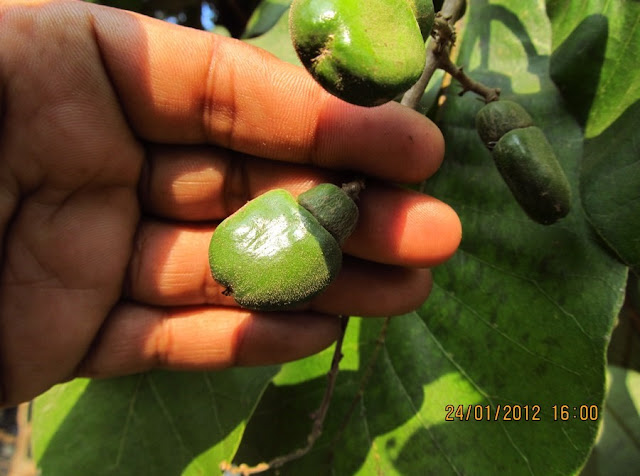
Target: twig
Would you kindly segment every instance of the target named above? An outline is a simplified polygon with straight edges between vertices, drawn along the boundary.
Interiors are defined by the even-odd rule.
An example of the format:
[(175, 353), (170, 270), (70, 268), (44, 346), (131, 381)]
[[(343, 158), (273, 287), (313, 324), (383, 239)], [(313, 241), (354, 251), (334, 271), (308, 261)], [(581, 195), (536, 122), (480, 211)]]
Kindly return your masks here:
[(463, 88), (459, 95), (461, 96), (467, 92), (471, 91), (483, 97), (486, 103), (497, 101), (500, 95), (500, 88), (491, 88), (481, 83), (474, 80), (464, 73), (463, 68), (457, 66), (453, 63), (448, 55), (443, 55), (441, 59), (439, 67), (449, 74), (461, 84)]
[(426, 61), (424, 70), (419, 80), (406, 92), (401, 101), (403, 105), (416, 109), (433, 75), (437, 69), (442, 69), (461, 83), (463, 87), (461, 95), (468, 91), (472, 91), (482, 96), (487, 103), (499, 99), (500, 90), (496, 88), (490, 88), (469, 78), (462, 69), (454, 65), (450, 58), (451, 47), (456, 43), (455, 25), (461, 15), (466, 0), (445, 0), (441, 10), (436, 16), (430, 39), (427, 44)]
[(348, 316), (341, 316), (341, 330), (336, 343), (329, 373), (327, 374), (328, 382), (322, 401), (318, 409), (312, 414), (313, 422), (312, 430), (308, 436), (306, 446), (295, 450), (285, 455), (277, 457), (266, 463), (261, 463), (253, 467), (243, 464), (236, 466), (226, 462), (221, 462), (220, 469), (229, 474), (234, 474), (246, 476), (263, 472), (272, 469), (280, 467), (289, 462), (297, 459), (307, 454), (321, 435), (326, 416), (333, 394), (339, 369), (339, 363), (343, 357), (342, 350), (342, 346), (349, 318)]
[(376, 340), (376, 344), (361, 379), (358, 390), (351, 403), (350, 407), (343, 418), (343, 422), (335, 435), (332, 443), (332, 447), (335, 448), (339, 441), (341, 439), (352, 416), (355, 411), (357, 405), (364, 395), (364, 391), (372, 375), (374, 366), (377, 360), (380, 351), (385, 341), (391, 317), (386, 317)]
[[(451, 44), (455, 41), (455, 35), (452, 39), (450, 35), (438, 33), (438, 31), (443, 31), (447, 28), (451, 30), (461, 15), (465, 0), (445, 0), (441, 9), (438, 13), (434, 22), (434, 26), (431, 37), (427, 43), (426, 50), (426, 60), (425, 67), (421, 76), (417, 82), (405, 93), (400, 103), (415, 110), (426, 88), (433, 75), (438, 68), (439, 57), (443, 50), (446, 49), (448, 54), (449, 49), (444, 46), (445, 41)], [(445, 22), (448, 26), (445, 27)]]

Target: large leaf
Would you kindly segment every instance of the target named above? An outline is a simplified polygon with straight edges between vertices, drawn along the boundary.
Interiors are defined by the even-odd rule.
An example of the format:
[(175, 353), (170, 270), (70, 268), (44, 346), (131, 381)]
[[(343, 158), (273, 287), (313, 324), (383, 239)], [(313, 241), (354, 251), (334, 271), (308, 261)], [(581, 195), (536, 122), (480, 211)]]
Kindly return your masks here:
[(557, 85), (566, 103), (567, 109), (572, 112), (582, 126), (586, 125), (595, 99), (601, 72), (604, 63), (609, 31), (609, 22), (606, 16), (599, 14), (594, 14), (586, 17), (580, 22), (566, 39), (553, 51), (550, 61), (550, 77)]
[(575, 29), (588, 18), (606, 17), (608, 35), (602, 63), (598, 71), (593, 71), (593, 58), (585, 54), (576, 65), (575, 79), (577, 89), (592, 89), (585, 96), (586, 101), (593, 101), (590, 108), (586, 132), (586, 137), (592, 137), (600, 134), (606, 129), (629, 107), (640, 99), (640, 70), (636, 67), (640, 62), (640, 2), (633, 0), (586, 0), (578, 2), (567, 0), (546, 0), (547, 8), (553, 30), (553, 49), (561, 48), (563, 43), (568, 42)]
[(611, 248), (615, 251), (622, 261), (632, 267), (640, 274), (640, 144), (638, 133), (640, 126), (640, 100), (625, 111), (622, 115), (597, 137), (587, 140), (585, 144), (585, 151), (580, 188), (586, 213), (591, 223)]
[(233, 458), (245, 426), (268, 382), (278, 370), (273, 367), (256, 369), (240, 369), (214, 373), (187, 373), (158, 371), (110, 380), (97, 380), (77, 379), (69, 383), (56, 386), (35, 401), (33, 416), (33, 443), (36, 462), (45, 476), (95, 475), (139, 476), (152, 475), (192, 475), (211, 474), (222, 460)]
[[(371, 358), (380, 322), (359, 319), (348, 337), (345, 352), (351, 359), (340, 376), (323, 437), (309, 455), (281, 470), (281, 474), (459, 474), (489, 475), (502, 474), (577, 474), (588, 455), (597, 434), (599, 421), (581, 421), (573, 410), (583, 405), (604, 405), (605, 353), (614, 318), (621, 306), (627, 269), (604, 249), (585, 219), (578, 191), (579, 165), (583, 155), (583, 130), (566, 108), (548, 74), (552, 32), (543, 7), (537, 1), (510, 1), (492, 2), (471, 2), (458, 58), (474, 78), (502, 88), (503, 96), (524, 104), (552, 143), (574, 190), (573, 209), (567, 218), (548, 228), (531, 222), (513, 199), (474, 130), (474, 115), (482, 105), (474, 97), (449, 94), (437, 120), (447, 140), (447, 155), (440, 171), (425, 185), (428, 192), (452, 204), (462, 219), (464, 233), (461, 249), (450, 262), (434, 270), (435, 287), (431, 297), (417, 312), (393, 319), (367, 386), (340, 441), (331, 441), (339, 431)], [(328, 368), (328, 354), (284, 367), (287, 377), (276, 380), (266, 393), (246, 431), (237, 459), (254, 463), (304, 445), (310, 414), (320, 400), (326, 381), (320, 370)], [(569, 420), (562, 421), (559, 405), (569, 405)], [(453, 406), (452, 421), (445, 421), (447, 405)], [(521, 411), (505, 415), (506, 405), (516, 406)], [(264, 428), (278, 428), (277, 439)], [(463, 410), (462, 421), (455, 415), (458, 408)]]
[(554, 45), (551, 67), (552, 77), (557, 84), (569, 108), (586, 127), (586, 141), (580, 188), (585, 210), (592, 225), (623, 262), (640, 272), (640, 241), (637, 234), (640, 229), (640, 144), (637, 132), (640, 125), (640, 70), (634, 66), (640, 61), (640, 2), (592, 0), (578, 4), (565, 0), (547, 1), (547, 9), (552, 21)]

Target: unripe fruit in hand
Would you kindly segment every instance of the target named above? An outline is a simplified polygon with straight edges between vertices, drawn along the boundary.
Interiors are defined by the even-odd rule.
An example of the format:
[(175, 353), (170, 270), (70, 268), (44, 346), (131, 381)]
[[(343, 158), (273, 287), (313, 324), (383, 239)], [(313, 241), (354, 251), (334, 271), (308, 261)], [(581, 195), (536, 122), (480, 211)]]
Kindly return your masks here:
[[(318, 83), (332, 94), (350, 103), (365, 106), (376, 106), (389, 101), (410, 88), (422, 74), (426, 59), (425, 43), (423, 32), (432, 27), (426, 25), (428, 5), (423, 4), (425, 0), (293, 0), (290, 11), (290, 32), (294, 47), (302, 63)], [(415, 13), (425, 16), (420, 26)]]
[(500, 173), (517, 201), (525, 212), (535, 221), (541, 224), (548, 225), (553, 223), (567, 215), (570, 209), (571, 191), (568, 181), (559, 163), (551, 146), (540, 128), (534, 126), (515, 129), (507, 133), (499, 139), (492, 153), (493, 158)]
[(476, 129), (485, 146), (490, 150), (494, 148), (499, 139), (508, 132), (514, 129), (527, 127), (535, 125), (533, 120), (526, 110), (519, 104), (515, 102), (507, 100), (500, 100), (491, 102), (482, 107), (476, 116)]
[(209, 262), (214, 279), (225, 287), (225, 294), (232, 295), (241, 307), (258, 310), (279, 310), (291, 308), (312, 298), (324, 290), (337, 276), (342, 264), (342, 254), (339, 241), (320, 222), (331, 228), (341, 241), (347, 236), (343, 230), (353, 231), (357, 217), (357, 206), (339, 187), (322, 184), (319, 190), (312, 189), (305, 193), (320, 217), (320, 221), (288, 192), (281, 189), (269, 191), (246, 204), (217, 227), (212, 237), (209, 248)]

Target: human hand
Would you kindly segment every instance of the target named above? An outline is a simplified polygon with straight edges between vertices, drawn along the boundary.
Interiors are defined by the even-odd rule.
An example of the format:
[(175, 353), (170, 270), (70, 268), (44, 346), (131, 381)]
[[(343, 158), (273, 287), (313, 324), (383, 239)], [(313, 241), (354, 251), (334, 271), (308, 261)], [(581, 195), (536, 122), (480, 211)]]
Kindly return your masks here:
[(360, 196), (360, 224), (345, 245), (344, 268), (334, 284), (300, 311), (263, 313), (239, 309), (213, 280), (208, 267), (207, 247), (216, 223), (250, 199), (272, 188), (285, 188), (297, 194), (322, 181), (341, 182), (352, 170), (389, 182), (418, 182), (432, 175), (442, 161), (444, 144), (439, 130), (420, 114), (394, 103), (370, 110), (350, 105), (327, 94), (300, 68), (281, 62), (269, 54), (238, 41), (83, 2), (11, 0), (0, 5), (0, 225), (3, 252), (0, 279), (0, 371), (3, 405), (31, 399), (53, 385), (77, 376), (108, 377), (160, 367), (178, 369), (219, 369), (235, 365), (261, 365), (295, 360), (319, 351), (332, 343), (340, 330), (336, 314), (391, 315), (411, 311), (426, 299), (432, 283), (428, 269), (453, 255), (461, 236), (460, 221), (452, 209), (437, 199), (373, 181)]

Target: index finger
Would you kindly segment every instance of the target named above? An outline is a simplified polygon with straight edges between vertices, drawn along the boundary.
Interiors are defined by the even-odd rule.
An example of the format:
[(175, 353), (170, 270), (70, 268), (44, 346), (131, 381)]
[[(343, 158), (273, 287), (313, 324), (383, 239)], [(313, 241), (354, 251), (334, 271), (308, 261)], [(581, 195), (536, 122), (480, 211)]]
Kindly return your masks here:
[(420, 114), (396, 103), (391, 103), (375, 108), (363, 108), (346, 103), (325, 92), (303, 68), (283, 62), (267, 52), (237, 40), (177, 26), (128, 12), (99, 7), (94, 19), (95, 37), (107, 72), (115, 88), (130, 123), (139, 136), (147, 140), (162, 143), (211, 143), (262, 157), (342, 169), (351, 169), (390, 180), (405, 182), (418, 182), (433, 174), (443, 158), (444, 144), (441, 133), (431, 121)]

